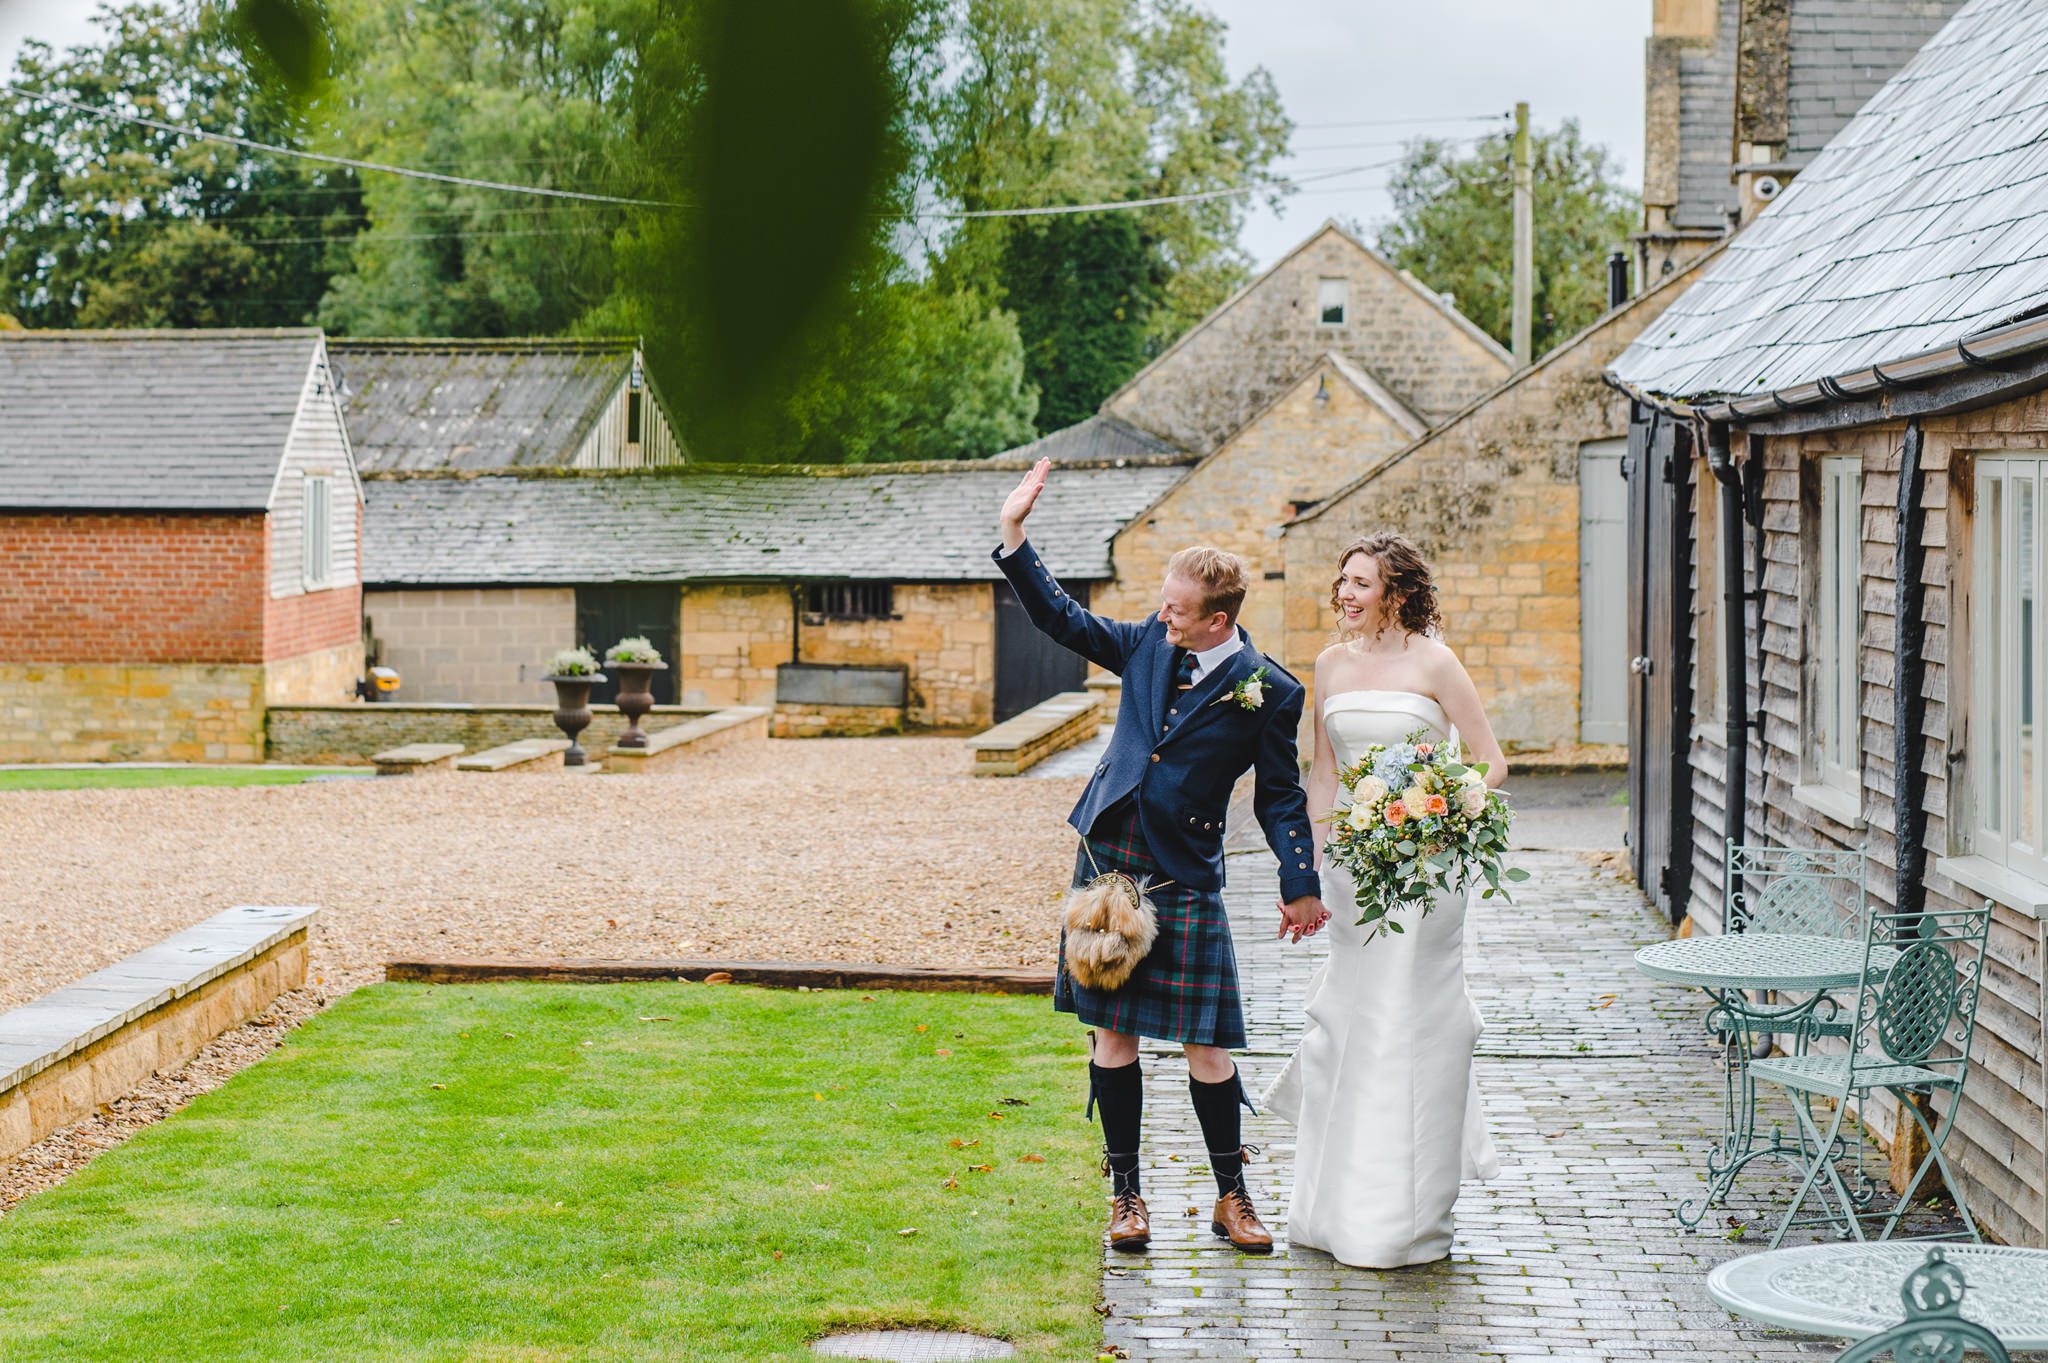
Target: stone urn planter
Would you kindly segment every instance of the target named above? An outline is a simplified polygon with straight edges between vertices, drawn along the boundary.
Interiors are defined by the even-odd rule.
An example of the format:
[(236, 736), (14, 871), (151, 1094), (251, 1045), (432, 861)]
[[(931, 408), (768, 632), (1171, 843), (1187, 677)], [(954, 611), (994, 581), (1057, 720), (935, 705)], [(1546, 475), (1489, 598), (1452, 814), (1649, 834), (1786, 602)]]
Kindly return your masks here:
[(556, 654), (549, 662), (548, 673), (543, 679), (556, 687), (557, 704), (553, 717), (557, 726), (570, 741), (570, 746), (564, 754), (564, 765), (574, 767), (586, 765), (587, 754), (577, 741), (579, 734), (588, 727), (594, 717), (588, 699), (592, 687), (608, 679), (596, 669), (595, 658), (586, 650), (576, 649)]
[(647, 736), (640, 726), (641, 719), (652, 709), (651, 680), (655, 672), (668, 670), (665, 662), (646, 663), (624, 662), (607, 659), (606, 667), (618, 677), (618, 689), (615, 700), (618, 710), (627, 718), (627, 727), (613, 746), (637, 749), (646, 747)]
[(654, 672), (667, 670), (660, 653), (645, 636), (635, 636), (621, 640), (607, 651), (605, 663), (620, 679), (615, 701), (618, 709), (627, 718), (627, 726), (614, 746), (631, 749), (645, 749), (648, 737), (640, 727), (640, 720), (652, 709), (651, 680)]

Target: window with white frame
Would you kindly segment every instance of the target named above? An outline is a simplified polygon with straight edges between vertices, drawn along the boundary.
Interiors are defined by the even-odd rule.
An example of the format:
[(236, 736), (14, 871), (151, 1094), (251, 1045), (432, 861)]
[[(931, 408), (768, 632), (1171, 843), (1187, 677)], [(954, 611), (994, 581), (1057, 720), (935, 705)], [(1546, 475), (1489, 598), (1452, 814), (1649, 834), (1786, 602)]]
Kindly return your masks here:
[(2042, 635), (2036, 584), (2041, 580), (2041, 507), (2048, 477), (2048, 456), (1979, 457), (1976, 466), (1974, 598), (1970, 662), (1975, 671), (1970, 751), (1976, 809), (1973, 831), (1976, 853), (2036, 880), (2048, 880), (2048, 852), (2043, 846), (2044, 774), (2034, 722), (2043, 701)]
[(1806, 708), (1810, 747), (1809, 780), (1860, 799), (1860, 648), (1861, 468), (1856, 457), (1831, 457), (1821, 460), (1813, 608), (1808, 616), (1813, 632), (1810, 647), (1812, 684)]
[(308, 475), (303, 480), (301, 539), (302, 551), (302, 578), (307, 587), (326, 585), (330, 577), (332, 552), (331, 477)]
[(1348, 301), (1348, 280), (1344, 278), (1324, 278), (1319, 280), (1317, 303), (1319, 325), (1341, 325), (1346, 322)]

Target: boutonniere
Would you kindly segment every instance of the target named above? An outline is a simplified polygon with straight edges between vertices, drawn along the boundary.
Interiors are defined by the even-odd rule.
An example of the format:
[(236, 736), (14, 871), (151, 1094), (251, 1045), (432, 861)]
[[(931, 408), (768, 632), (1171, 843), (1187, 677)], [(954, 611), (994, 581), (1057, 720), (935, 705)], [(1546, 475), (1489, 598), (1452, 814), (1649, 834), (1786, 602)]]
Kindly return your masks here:
[(1252, 675), (1240, 682), (1227, 693), (1209, 704), (1217, 705), (1233, 701), (1249, 712), (1258, 710), (1263, 704), (1264, 680), (1269, 674), (1269, 668), (1262, 666), (1254, 671)]

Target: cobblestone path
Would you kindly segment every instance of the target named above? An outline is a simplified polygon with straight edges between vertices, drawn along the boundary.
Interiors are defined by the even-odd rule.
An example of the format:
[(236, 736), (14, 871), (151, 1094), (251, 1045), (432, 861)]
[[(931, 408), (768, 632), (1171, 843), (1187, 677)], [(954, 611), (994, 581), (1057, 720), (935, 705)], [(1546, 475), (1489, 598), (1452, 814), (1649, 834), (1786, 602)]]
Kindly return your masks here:
[[(1727, 1221), (1684, 1233), (1671, 1210), (1700, 1187), (1704, 1139), (1719, 1128), (1720, 1079), (1702, 1027), (1702, 996), (1649, 982), (1632, 968), (1632, 951), (1667, 934), (1632, 886), (1572, 853), (1518, 853), (1515, 860), (1533, 873), (1512, 907), (1479, 901), (1468, 919), (1468, 969), (1487, 1027), (1477, 1060), (1479, 1083), (1504, 1168), (1497, 1182), (1465, 1185), (1458, 1207), (1458, 1240), (1448, 1262), (1391, 1272), (1360, 1271), (1285, 1243), (1292, 1128), (1274, 1118), (1246, 1116), (1246, 1138), (1265, 1152), (1250, 1172), (1256, 1202), (1280, 1244), (1269, 1258), (1240, 1257), (1208, 1231), (1214, 1192), (1177, 1049), (1147, 1042), (1145, 1191), (1155, 1233), (1146, 1256), (1105, 1255), (1106, 1340), (1134, 1358), (1447, 1360), (1628, 1359), (1739, 1361), (1833, 1358), (1845, 1345), (1732, 1321), (1704, 1292), (1707, 1270), (1769, 1236), (1763, 1211), (1791, 1187), (1762, 1169), (1738, 1184), (1735, 1213), (1755, 1218), (1737, 1242)], [(1327, 939), (1291, 947), (1274, 941), (1276, 869), (1264, 852), (1232, 857), (1228, 897), (1248, 1000), (1249, 1049), (1239, 1060), (1254, 1096), (1273, 1078), (1293, 1042), (1304, 989)]]

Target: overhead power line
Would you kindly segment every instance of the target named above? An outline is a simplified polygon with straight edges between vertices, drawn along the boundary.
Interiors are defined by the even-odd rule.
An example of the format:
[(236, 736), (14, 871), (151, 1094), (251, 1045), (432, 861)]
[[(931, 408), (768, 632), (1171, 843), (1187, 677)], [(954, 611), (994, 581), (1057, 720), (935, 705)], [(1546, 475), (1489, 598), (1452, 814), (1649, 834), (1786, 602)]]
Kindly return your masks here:
[(1421, 116), (1390, 119), (1300, 123), (1293, 125), (1298, 129), (1314, 129), (1380, 127), (1480, 122), (1500, 122), (1512, 120), (1512, 110), (1496, 113), (1461, 116)]
[[(488, 180), (303, 150), (95, 106), (2, 83), (0, 92), (92, 117), (128, 123), (177, 136), (185, 136), (266, 153), (361, 171), (384, 173), (461, 187), (601, 204), (668, 209), (688, 207), (679, 203)], [(969, 210), (930, 210), (877, 216), (898, 221), (954, 221), (1113, 212), (1209, 201), (1275, 191), (1399, 164), (1401, 157), (1390, 160), (1267, 179), (1188, 193), (1083, 203)]]

